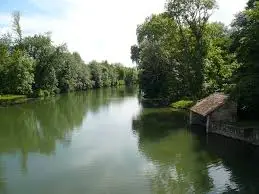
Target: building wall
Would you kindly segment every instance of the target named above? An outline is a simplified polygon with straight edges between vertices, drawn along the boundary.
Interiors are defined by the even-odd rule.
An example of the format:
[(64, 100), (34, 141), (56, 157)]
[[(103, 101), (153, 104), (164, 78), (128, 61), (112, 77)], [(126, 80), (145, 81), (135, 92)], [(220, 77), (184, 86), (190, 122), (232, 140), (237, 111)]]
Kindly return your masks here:
[(215, 111), (210, 115), (210, 119), (211, 121), (215, 121), (232, 122), (236, 122), (237, 114), (237, 107), (236, 103), (230, 101)]
[(235, 139), (241, 140), (255, 145), (259, 145), (259, 129), (248, 128), (244, 128), (236, 126), (232, 124), (221, 122), (211, 122), (209, 128), (209, 132), (221, 135)]
[(191, 112), (190, 120), (191, 118), (191, 120), (190, 124), (195, 125), (207, 126), (206, 125), (206, 119), (207, 121), (206, 117), (202, 117), (204, 116), (198, 114), (194, 112)]

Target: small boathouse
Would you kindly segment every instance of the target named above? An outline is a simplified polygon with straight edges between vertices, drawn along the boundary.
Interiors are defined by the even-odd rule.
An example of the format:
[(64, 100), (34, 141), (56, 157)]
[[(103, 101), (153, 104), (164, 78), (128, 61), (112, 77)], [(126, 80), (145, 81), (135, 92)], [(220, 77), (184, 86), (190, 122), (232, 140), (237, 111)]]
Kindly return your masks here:
[(222, 93), (215, 93), (201, 100), (194, 106), (190, 109), (190, 124), (193, 125), (201, 125), (206, 127), (206, 131), (207, 133), (211, 132), (209, 130), (212, 122), (236, 122), (237, 116), (237, 104), (229, 99), (229, 96)]

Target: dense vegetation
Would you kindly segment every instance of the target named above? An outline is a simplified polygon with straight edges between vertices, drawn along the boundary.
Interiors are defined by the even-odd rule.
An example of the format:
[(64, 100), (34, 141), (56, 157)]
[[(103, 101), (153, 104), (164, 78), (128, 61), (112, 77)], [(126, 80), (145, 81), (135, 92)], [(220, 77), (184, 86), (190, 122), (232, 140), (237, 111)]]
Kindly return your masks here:
[(230, 27), (218, 22), (209, 22), (209, 18), (217, 7), (216, 0), (168, 0), (166, 4), (166, 8), (165, 12), (157, 15), (152, 15), (146, 19), (144, 23), (138, 26), (137, 31), (137, 36), (138, 44), (131, 47), (131, 57), (133, 61), (137, 63), (140, 74), (139, 83), (145, 97), (149, 99), (160, 99), (168, 104), (183, 99), (187, 99), (196, 100), (214, 92), (223, 92), (231, 94), (238, 102), (240, 112), (251, 113), (254, 115), (259, 112), (259, 21), (259, 0), (249, 0), (248, 4), (245, 10), (238, 14)]
[(23, 36), (20, 24), (20, 15), (18, 11), (13, 14), (13, 33), (4, 34), (0, 35), (0, 94), (11, 94), (33, 96), (47, 96), (70, 91), (87, 90), (91, 88), (96, 88), (113, 86), (126, 84), (127, 85), (134, 84), (137, 80), (137, 69), (124, 67), (120, 64), (110, 64), (106, 61), (100, 62), (93, 61), (86, 65), (78, 52), (70, 53), (65, 44), (63, 45), (55, 46), (51, 39), (50, 33), (42, 34), (38, 34), (33, 36), (23, 37)]

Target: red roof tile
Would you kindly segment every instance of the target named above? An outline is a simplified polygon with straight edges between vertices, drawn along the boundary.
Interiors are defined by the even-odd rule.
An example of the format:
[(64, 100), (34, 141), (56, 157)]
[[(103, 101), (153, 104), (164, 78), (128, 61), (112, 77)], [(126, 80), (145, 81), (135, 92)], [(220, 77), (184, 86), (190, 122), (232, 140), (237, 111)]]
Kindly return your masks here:
[(229, 97), (226, 95), (222, 93), (216, 93), (207, 97), (200, 101), (194, 106), (190, 109), (190, 110), (203, 116), (207, 116), (208, 115), (220, 107), (225, 104)]

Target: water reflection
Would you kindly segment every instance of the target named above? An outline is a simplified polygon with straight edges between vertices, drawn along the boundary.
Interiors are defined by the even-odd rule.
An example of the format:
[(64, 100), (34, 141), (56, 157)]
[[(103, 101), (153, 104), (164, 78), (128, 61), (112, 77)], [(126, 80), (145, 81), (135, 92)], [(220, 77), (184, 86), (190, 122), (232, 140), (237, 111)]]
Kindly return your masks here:
[(204, 168), (203, 164), (209, 161), (210, 159), (209, 155), (204, 152), (201, 152), (197, 149), (198, 143), (197, 139), (193, 138), (189, 132), (185, 130), (186, 124), (186, 117), (185, 113), (177, 112), (167, 109), (161, 109), (158, 113), (157, 110), (152, 111), (152, 109), (145, 109), (137, 118), (133, 120), (133, 130), (139, 135), (139, 149), (154, 165), (154, 169), (148, 173), (151, 178), (153, 193), (204, 193), (209, 192), (212, 187), (212, 182), (208, 174), (208, 169)]
[(215, 135), (206, 135), (204, 129), (199, 127), (190, 130), (186, 130), (187, 116), (183, 113), (174, 111), (167, 109), (147, 109), (142, 110), (138, 116), (133, 119), (132, 126), (134, 132), (138, 137), (139, 149), (150, 162), (152, 167), (147, 171), (146, 175), (151, 180), (153, 193), (247, 193), (259, 193), (259, 188), (258, 184), (259, 180), (259, 169), (257, 165), (259, 161), (259, 149), (241, 142)]
[(259, 161), (259, 149), (241, 142), (214, 135), (207, 136), (201, 128), (188, 129), (188, 115), (184, 112), (173, 111), (169, 109), (143, 108), (138, 102), (135, 88), (108, 88), (104, 89), (69, 94), (50, 99), (7, 108), (0, 108), (0, 193), (6, 194), (51, 193), (92, 193), (101, 194), (105, 193), (124, 194), (139, 193), (143, 194), (194, 193), (259, 193), (259, 169), (257, 165)]
[(4, 178), (3, 173), (4, 175), (4, 170), (1, 158), (0, 159), (0, 193), (5, 193), (6, 184), (6, 180)]
[(87, 116), (88, 111), (94, 114), (94, 112), (98, 112), (99, 108), (103, 108), (108, 105), (110, 101), (115, 100), (119, 102), (123, 100), (123, 96), (135, 95), (135, 88), (107, 88), (100, 90), (93, 90), (86, 92), (73, 93), (64, 95), (54, 98), (6, 108), (0, 108), (0, 153), (14, 153), (21, 152), (21, 168), (26, 172), (28, 155), (30, 153), (38, 153), (47, 155), (51, 155), (55, 153), (56, 143), (59, 142), (69, 147), (72, 132), (81, 126), (83, 121)]
[[(247, 193), (252, 194), (259, 193), (259, 170), (258, 166), (259, 160), (259, 148), (240, 141), (233, 140), (216, 135), (211, 135), (207, 137), (207, 141), (205, 141), (205, 138), (198, 134), (198, 136), (201, 142), (206, 145), (202, 148), (207, 152), (212, 153), (218, 158), (220, 158), (220, 166), (225, 168), (225, 172), (229, 178), (225, 186), (224, 193), (230, 192), (235, 193)], [(225, 177), (224, 176), (215, 173), (215, 171), (210, 173), (215, 175), (217, 180), (220, 184), (220, 180)], [(214, 170), (219, 170), (218, 168)]]

